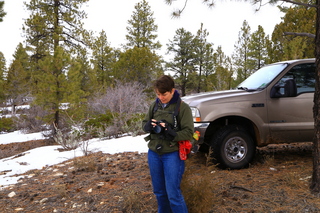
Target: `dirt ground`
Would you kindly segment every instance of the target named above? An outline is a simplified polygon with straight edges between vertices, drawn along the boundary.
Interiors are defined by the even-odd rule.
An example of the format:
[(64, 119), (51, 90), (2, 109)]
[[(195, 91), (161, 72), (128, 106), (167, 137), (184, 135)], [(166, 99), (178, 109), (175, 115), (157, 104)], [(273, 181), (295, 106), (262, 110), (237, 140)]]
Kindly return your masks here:
[[(156, 200), (153, 194), (148, 168), (146, 153), (121, 153), (112, 155), (98, 152), (88, 156), (69, 160), (61, 164), (27, 172), (25, 178), (20, 179), (18, 183), (0, 190), (0, 212), (35, 212), (39, 213), (90, 212), (118, 213), (125, 212), (157, 212)], [(282, 213), (303, 212), (320, 212), (320, 198), (316, 195), (311, 194), (309, 188), (312, 172), (312, 152), (310, 143), (299, 144), (270, 146), (258, 150), (255, 158), (250, 168), (239, 170), (221, 170), (212, 165), (204, 153), (193, 154), (186, 162), (186, 170), (182, 185), (182, 189), (190, 213), (221, 212), (249, 212), (253, 213), (272, 212)], [(15, 145), (1, 145), (1, 156), (9, 155), (13, 156), (36, 146), (45, 146), (47, 142), (39, 140), (22, 143)]]

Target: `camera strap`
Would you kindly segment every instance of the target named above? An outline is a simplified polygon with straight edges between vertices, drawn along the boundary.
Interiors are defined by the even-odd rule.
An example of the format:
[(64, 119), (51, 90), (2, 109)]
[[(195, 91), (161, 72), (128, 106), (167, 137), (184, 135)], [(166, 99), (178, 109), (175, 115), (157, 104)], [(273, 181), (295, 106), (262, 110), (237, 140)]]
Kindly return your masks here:
[[(176, 104), (174, 112), (172, 113), (173, 115), (173, 129), (176, 130), (178, 129), (178, 122), (177, 118), (178, 114), (179, 114), (181, 101), (182, 101), (180, 97), (179, 97)], [(152, 118), (154, 114), (158, 109), (158, 107), (159, 107), (157, 102), (155, 102), (153, 110), (153, 113)]]

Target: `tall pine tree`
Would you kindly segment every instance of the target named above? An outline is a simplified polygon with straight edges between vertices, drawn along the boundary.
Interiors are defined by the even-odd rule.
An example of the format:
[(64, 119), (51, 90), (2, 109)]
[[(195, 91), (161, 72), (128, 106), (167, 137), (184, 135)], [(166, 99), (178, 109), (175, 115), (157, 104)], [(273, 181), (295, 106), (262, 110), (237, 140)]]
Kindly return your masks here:
[(253, 72), (252, 65), (252, 61), (249, 56), (250, 49), (249, 48), (250, 41), (251, 37), (251, 29), (247, 21), (245, 19), (239, 33), (238, 40), (235, 46), (235, 52), (233, 55), (233, 60), (236, 67), (237, 77), (237, 82), (240, 83), (248, 77), (249, 77), (252, 72)]
[(96, 83), (97, 90), (104, 90), (108, 87), (112, 85), (114, 80), (114, 65), (116, 61), (116, 54), (114, 50), (110, 46), (109, 42), (108, 42), (106, 33), (103, 29), (97, 38), (95, 38), (91, 47), (92, 49), (92, 57), (91, 62), (93, 66), (93, 70), (96, 76), (97, 84)]
[(4, 90), (5, 79), (6, 71), (6, 61), (3, 53), (1, 51), (0, 54), (0, 102), (4, 101), (4, 93), (5, 95)]
[(82, 19), (86, 18), (86, 14), (81, 10), (81, 6), (89, 0), (80, 0), (76, 1), (70, 0), (32, 0), (25, 5), (31, 14), (25, 23), (27, 28), (25, 30), (28, 44), (32, 49), (32, 57), (34, 64), (33, 69), (34, 71), (33, 78), (36, 88), (36, 103), (45, 108), (50, 114), (45, 120), (50, 124), (59, 129), (62, 128), (60, 106), (65, 99), (67, 88), (66, 74), (71, 62), (70, 54), (74, 53), (74, 50), (84, 43), (87, 34), (83, 27)]
[(6, 14), (6, 13), (3, 8), (4, 6), (4, 1), (0, 1), (0, 22), (4, 21), (3, 20), (3, 18)]
[(160, 57), (149, 49), (148, 47), (139, 48), (135, 46), (133, 49), (129, 49), (124, 52), (120, 54), (119, 59), (115, 64), (115, 72), (114, 76), (116, 80), (119, 80), (124, 83), (127, 82), (133, 82), (135, 81), (140, 83), (147, 88), (151, 87), (152, 80), (158, 77), (163, 74), (163, 72)]
[(224, 52), (222, 51), (222, 47), (220, 46), (219, 45), (214, 55), (214, 60), (213, 58), (214, 64), (214, 70), (215, 68), (214, 78), (212, 82), (210, 83), (214, 84), (212, 86), (215, 91), (231, 89), (233, 80), (232, 77), (232, 70), (230, 70), (231, 65), (230, 58), (226, 56)]
[(30, 90), (31, 86), (30, 79), (30, 68), (29, 57), (25, 49), (21, 43), (19, 43), (14, 54), (13, 55), (14, 59), (9, 68), (6, 78), (5, 90), (7, 102), (11, 103), (13, 108), (12, 112), (15, 113), (15, 106), (19, 105), (24, 104), (27, 98), (32, 96)]
[(151, 10), (151, 8), (146, 0), (143, 0), (135, 5), (135, 10), (131, 18), (128, 22), (129, 26), (126, 28), (128, 33), (126, 36), (127, 41), (126, 48), (143, 47), (148, 47), (151, 51), (161, 48), (161, 45), (159, 41), (155, 41), (158, 35), (156, 34), (158, 27), (155, 23), (155, 19), (153, 17), (153, 13)]
[(209, 31), (208, 33), (206, 29), (203, 29), (203, 23), (201, 23), (201, 26), (197, 33), (194, 40), (195, 46), (195, 58), (196, 56), (195, 62), (197, 69), (198, 73), (198, 77), (196, 83), (197, 83), (197, 87), (196, 91), (199, 93), (202, 91), (206, 91), (206, 85), (202, 85), (208, 76), (210, 72), (213, 72), (213, 44), (207, 41), (207, 37), (209, 36)]
[(260, 68), (265, 65), (265, 62), (268, 56), (267, 53), (267, 42), (269, 38), (265, 34), (264, 30), (260, 24), (258, 27), (258, 30), (251, 34), (251, 37), (250, 42), (248, 46), (249, 47), (249, 51), (248, 55), (250, 58), (253, 64), (251, 65), (255, 66), (252, 68), (255, 70), (261, 69)]
[(191, 32), (187, 31), (183, 28), (179, 28), (176, 32), (176, 34), (173, 39), (174, 40), (169, 40), (169, 44), (167, 44), (167, 52), (174, 55), (173, 60), (166, 63), (166, 66), (169, 71), (173, 72), (176, 79), (177, 85), (180, 87), (182, 96), (185, 96), (187, 92), (187, 84), (191, 82), (194, 79), (190, 77), (192, 77), (196, 71), (194, 64), (196, 56), (195, 49), (195, 43), (194, 36)]
[(289, 8), (285, 7), (281, 7), (282, 11), (285, 12), (282, 22), (276, 25), (272, 34), (272, 38), (273, 46), (269, 51), (269, 56), (272, 60), (271, 62), (281, 61), (286, 60), (304, 58), (313, 58), (314, 56), (315, 45), (313, 37), (292, 35), (284, 35), (288, 32), (297, 33), (304, 33), (315, 34), (316, 28), (315, 26), (316, 22), (316, 9), (314, 8), (296, 5)]

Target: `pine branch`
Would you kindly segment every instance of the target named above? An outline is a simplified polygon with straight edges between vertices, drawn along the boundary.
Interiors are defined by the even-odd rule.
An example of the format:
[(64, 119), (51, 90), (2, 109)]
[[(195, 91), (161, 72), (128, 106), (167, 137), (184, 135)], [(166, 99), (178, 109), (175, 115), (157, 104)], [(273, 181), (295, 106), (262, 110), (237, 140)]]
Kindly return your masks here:
[(310, 33), (301, 33), (289, 32), (285, 32), (282, 34), (286, 36), (287, 35), (299, 36), (303, 36), (311, 38), (315, 38), (315, 35)]

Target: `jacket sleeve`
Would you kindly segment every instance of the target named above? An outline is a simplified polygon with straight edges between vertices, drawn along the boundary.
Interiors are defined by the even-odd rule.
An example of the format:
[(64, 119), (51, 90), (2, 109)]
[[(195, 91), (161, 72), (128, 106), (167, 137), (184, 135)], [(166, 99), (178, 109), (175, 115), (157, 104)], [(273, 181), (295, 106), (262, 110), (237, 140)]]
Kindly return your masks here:
[(178, 117), (178, 121), (180, 124), (180, 129), (181, 130), (177, 131), (177, 135), (174, 139), (174, 141), (191, 140), (192, 140), (193, 135), (194, 131), (194, 126), (193, 119), (190, 107), (186, 103), (182, 101), (181, 103), (180, 110)]
[(145, 130), (145, 127), (146, 123), (152, 119), (152, 115), (153, 111), (152, 113), (154, 106), (155, 102), (151, 104), (148, 111), (145, 116), (144, 120), (142, 122), (142, 130), (147, 133)]

